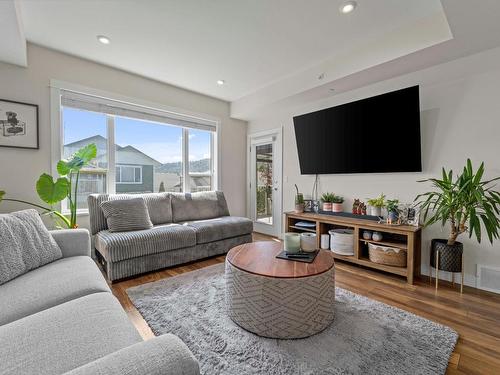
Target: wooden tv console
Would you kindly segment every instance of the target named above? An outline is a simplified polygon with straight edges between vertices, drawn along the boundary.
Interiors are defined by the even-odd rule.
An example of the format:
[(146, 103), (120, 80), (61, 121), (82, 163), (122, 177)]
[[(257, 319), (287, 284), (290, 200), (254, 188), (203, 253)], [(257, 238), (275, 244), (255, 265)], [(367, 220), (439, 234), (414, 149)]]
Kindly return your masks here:
[[(367, 219), (312, 213), (298, 213), (290, 212), (285, 213), (286, 221), (286, 232), (312, 232), (317, 234), (317, 246), (320, 247), (320, 234), (327, 234), (330, 229), (354, 229), (354, 256), (346, 256), (333, 253), (335, 259), (352, 263), (390, 273), (406, 277), (408, 283), (413, 284), (414, 277), (420, 276), (421, 250), (421, 227), (405, 225), (394, 226)], [(368, 255), (368, 243), (375, 243), (380, 245), (403, 249), (407, 251), (407, 267), (399, 267), (391, 266), (375, 263), (370, 261)], [(383, 232), (384, 237), (382, 241), (365, 240), (362, 235), (364, 230)], [(305, 221), (314, 223), (315, 227), (307, 228), (295, 226), (295, 224), (301, 221)]]

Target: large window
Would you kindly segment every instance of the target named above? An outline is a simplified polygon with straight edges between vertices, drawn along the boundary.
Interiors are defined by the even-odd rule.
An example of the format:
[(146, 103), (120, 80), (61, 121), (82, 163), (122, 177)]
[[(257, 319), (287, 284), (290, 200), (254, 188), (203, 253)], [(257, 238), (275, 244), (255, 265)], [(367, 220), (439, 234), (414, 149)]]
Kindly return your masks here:
[(78, 205), (81, 210), (87, 209), (87, 196), (93, 193), (189, 192), (203, 191), (216, 189), (214, 149), (216, 149), (216, 127), (190, 121), (181, 120), (147, 113), (142, 110), (135, 112), (129, 108), (121, 108), (115, 104), (111, 106), (98, 100), (93, 103), (92, 98), (70, 93), (65, 97), (63, 91), (61, 108), (62, 130), (62, 157), (67, 158), (80, 148), (91, 143), (96, 143), (98, 151), (97, 158), (81, 172), (78, 195)]

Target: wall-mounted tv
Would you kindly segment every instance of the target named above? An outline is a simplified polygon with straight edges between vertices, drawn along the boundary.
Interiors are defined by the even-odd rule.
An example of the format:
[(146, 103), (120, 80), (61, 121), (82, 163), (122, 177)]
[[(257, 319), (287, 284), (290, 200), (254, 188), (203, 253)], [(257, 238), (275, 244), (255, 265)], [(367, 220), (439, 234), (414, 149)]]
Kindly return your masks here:
[(337, 174), (360, 173), (410, 172), (418, 172), (422, 171), (421, 160), (419, 86), (414, 86), (318, 111), (294, 117), (294, 124), (301, 174)]

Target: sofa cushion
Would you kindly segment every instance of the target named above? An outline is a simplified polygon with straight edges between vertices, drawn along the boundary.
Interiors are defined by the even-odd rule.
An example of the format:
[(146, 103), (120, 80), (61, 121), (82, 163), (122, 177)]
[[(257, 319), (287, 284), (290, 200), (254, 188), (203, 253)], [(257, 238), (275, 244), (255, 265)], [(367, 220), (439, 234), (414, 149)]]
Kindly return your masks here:
[(62, 257), (61, 250), (43, 223), (37, 211), (33, 209), (29, 209), (9, 214), (0, 214), (0, 285), (21, 275), (29, 271), (54, 261)]
[(123, 348), (142, 341), (141, 337), (132, 325), (122, 307), (112, 294), (107, 293), (96, 293), (73, 300), (15, 321), (0, 327), (0, 357), (2, 361), (1, 370), (2, 374), (61, 374)]
[(171, 195), (168, 193), (145, 193), (143, 194), (93, 194), (89, 195), (88, 200), (90, 219), (90, 228), (93, 235), (102, 230), (108, 229), (107, 222), (101, 208), (101, 204), (106, 201), (117, 200), (123, 200), (141, 197), (143, 198), (148, 208), (149, 215), (151, 220), (154, 225), (168, 223), (172, 223)]
[(102, 274), (92, 259), (87, 256), (75, 256), (61, 259), (27, 273), (5, 284), (0, 287), (0, 325), (2, 325), (79, 297), (98, 292), (111, 292)]
[(248, 218), (229, 216), (225, 216), (219, 218), (186, 222), (185, 224), (196, 229), (196, 236), (197, 244), (207, 243), (253, 233), (253, 222)]
[(229, 214), (227, 204), (223, 192), (217, 191), (210, 191), (208, 192), (186, 193), (172, 193), (172, 213), (174, 222), (182, 222), (194, 220), (201, 220), (214, 218), (222, 216), (228, 216)]
[(106, 219), (107, 223), (110, 232), (119, 232), (141, 230), (153, 228), (153, 225), (150, 219), (147, 207), (143, 198), (133, 198), (133, 199), (109, 201), (104, 202), (100, 205)]
[(107, 230), (102, 231), (97, 234), (95, 238), (95, 247), (104, 257), (108, 261), (113, 262), (167, 251), (196, 245), (196, 233), (194, 228), (175, 224), (168, 224), (166, 225), (159, 225), (147, 230), (114, 233)]

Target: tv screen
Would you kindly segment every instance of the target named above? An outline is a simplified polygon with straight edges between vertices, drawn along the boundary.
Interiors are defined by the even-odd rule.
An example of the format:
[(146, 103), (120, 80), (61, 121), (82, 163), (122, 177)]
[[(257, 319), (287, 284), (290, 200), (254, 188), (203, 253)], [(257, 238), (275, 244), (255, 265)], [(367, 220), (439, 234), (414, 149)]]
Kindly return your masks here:
[(390, 172), (421, 172), (421, 156), (419, 86), (414, 86), (342, 105), (294, 117), (294, 124), (301, 174), (379, 173)]

